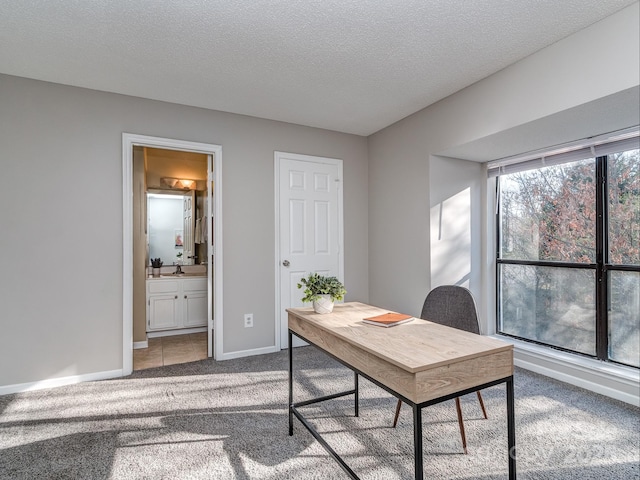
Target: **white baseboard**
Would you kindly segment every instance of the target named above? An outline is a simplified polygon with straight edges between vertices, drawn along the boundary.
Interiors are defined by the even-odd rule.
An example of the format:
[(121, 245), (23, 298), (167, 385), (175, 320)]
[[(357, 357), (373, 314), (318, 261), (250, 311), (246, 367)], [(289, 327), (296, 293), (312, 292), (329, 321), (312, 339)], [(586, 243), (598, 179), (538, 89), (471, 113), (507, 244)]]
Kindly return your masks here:
[(133, 349), (143, 349), (148, 348), (148, 340), (144, 340), (146, 341), (137, 342), (133, 342)]
[(498, 335), (493, 337), (514, 344), (514, 362), (516, 366), (601, 394), (640, 407), (640, 370), (632, 368), (575, 355), (539, 345), (513, 339)]
[(122, 377), (123, 373), (122, 369), (107, 371), (49, 379), (46, 379), (41, 381), (3, 386), (0, 386), (0, 395), (4, 395), (51, 388), (80, 383), (83, 382), (109, 379)]
[[(56, 378), (34, 382), (11, 385), (0, 386), (0, 395), (4, 395), (30, 391), (57, 387), (90, 381), (103, 380), (114, 378), (119, 378), (124, 376), (122, 369), (116, 370)], [(274, 346), (260, 348), (227, 353), (223, 353), (219, 360), (227, 360), (263, 354), (274, 353), (280, 350)], [(206, 328), (198, 330), (206, 331)], [(176, 335), (175, 330), (171, 334)]]
[(199, 333), (208, 331), (205, 325), (204, 327), (199, 327), (179, 329), (158, 331), (152, 332), (147, 332), (147, 338), (155, 338), (167, 336), (181, 335), (193, 333)]
[(272, 353), (279, 351), (275, 346), (268, 346), (270, 347), (265, 347), (254, 349), (232, 352), (226, 353), (222, 353), (216, 360), (228, 360), (250, 356)]

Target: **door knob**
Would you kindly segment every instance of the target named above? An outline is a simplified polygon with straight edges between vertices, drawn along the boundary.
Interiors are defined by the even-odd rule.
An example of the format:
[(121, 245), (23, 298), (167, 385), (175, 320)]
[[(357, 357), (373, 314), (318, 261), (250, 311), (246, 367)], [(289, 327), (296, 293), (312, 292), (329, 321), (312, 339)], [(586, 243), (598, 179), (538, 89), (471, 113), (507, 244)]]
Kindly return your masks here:
[(282, 263), (283, 266), (288, 267), (290, 266), (290, 262), (288, 260), (284, 260)]

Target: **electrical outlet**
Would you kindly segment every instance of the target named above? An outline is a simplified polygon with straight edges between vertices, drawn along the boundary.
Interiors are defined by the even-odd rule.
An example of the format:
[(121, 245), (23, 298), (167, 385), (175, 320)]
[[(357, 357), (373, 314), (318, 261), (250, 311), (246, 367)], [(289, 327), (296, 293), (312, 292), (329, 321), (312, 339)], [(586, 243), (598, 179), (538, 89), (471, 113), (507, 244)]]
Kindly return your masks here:
[(249, 313), (244, 315), (244, 324), (245, 328), (249, 328), (253, 327), (253, 314), (251, 313)]

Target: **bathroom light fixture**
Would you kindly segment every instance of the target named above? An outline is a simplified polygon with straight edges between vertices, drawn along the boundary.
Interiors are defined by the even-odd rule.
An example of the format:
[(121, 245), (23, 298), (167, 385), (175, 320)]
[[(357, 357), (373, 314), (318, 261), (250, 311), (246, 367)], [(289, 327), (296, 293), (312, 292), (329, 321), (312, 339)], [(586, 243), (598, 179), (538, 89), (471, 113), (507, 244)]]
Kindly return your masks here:
[(161, 183), (171, 188), (186, 189), (194, 189), (196, 184), (196, 180), (187, 179), (183, 179), (167, 177), (161, 177)]

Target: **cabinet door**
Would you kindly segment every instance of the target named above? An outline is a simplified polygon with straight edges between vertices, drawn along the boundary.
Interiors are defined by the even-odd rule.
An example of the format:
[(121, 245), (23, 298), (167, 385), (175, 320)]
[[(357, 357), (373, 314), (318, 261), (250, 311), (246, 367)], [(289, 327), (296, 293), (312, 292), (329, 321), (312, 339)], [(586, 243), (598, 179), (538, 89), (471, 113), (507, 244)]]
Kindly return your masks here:
[(149, 331), (175, 328), (179, 328), (179, 316), (180, 312), (178, 308), (179, 302), (178, 296), (174, 294), (166, 295), (154, 295), (149, 297)]
[(201, 292), (184, 292), (182, 302), (183, 300), (183, 327), (207, 326), (207, 291)]

